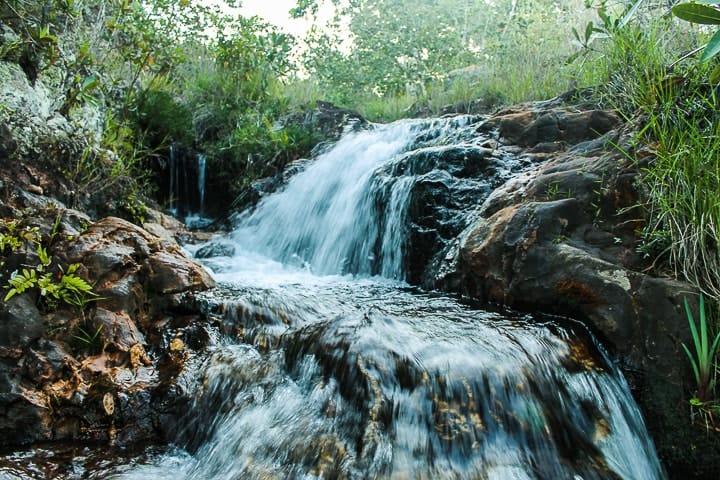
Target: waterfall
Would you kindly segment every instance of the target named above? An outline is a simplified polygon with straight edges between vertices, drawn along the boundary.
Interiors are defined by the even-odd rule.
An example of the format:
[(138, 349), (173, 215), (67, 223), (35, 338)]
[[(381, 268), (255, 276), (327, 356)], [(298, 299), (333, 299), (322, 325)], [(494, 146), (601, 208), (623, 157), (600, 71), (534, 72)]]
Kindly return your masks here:
[(199, 213), (201, 216), (204, 212), (205, 198), (206, 170), (206, 155), (202, 153), (197, 153), (197, 164), (198, 176), (197, 185), (199, 197)]
[[(173, 458), (187, 468), (184, 478), (429, 478), (544, 479), (563, 478), (653, 480), (664, 478), (658, 459), (625, 381), (587, 332), (546, 320), (473, 310), (443, 296), (410, 292), (394, 281), (403, 279), (407, 270), (408, 204), (417, 181), (429, 172), (444, 147), (478, 137), (470, 116), (449, 119), (399, 122), (349, 134), (290, 181), (283, 191), (264, 198), (253, 211), (240, 216), (229, 240), (235, 244), (236, 256), (206, 260), (218, 279), (233, 286), (223, 299), (211, 298), (225, 306), (223, 324), (243, 332), (239, 345), (221, 349), (202, 369), (202, 385), (184, 439), (191, 454)], [(162, 479), (167, 467), (152, 465), (139, 474)]]
[(175, 150), (175, 147), (172, 143), (169, 148), (169, 189), (168, 193), (169, 203), (168, 208), (172, 211), (177, 209), (177, 193), (178, 173), (178, 169)]
[(275, 478), (548, 480), (553, 479), (614, 480), (660, 480), (666, 478), (626, 381), (589, 332), (571, 320), (479, 310), (438, 293), (424, 293), (401, 282), (410, 266), (406, 255), (410, 200), (421, 210), (427, 205), (412, 191), (443, 147), (478, 137), (470, 116), (451, 119), (404, 121), (349, 134), (290, 181), (284, 190), (264, 198), (255, 210), (238, 217), (236, 229), (222, 241), (233, 245), (234, 254), (204, 260), (222, 287), (197, 296), (214, 321), (222, 330), (204, 362), (183, 373), (175, 388), (188, 389), (194, 396), (171, 447), (160, 454), (153, 451), (126, 465), (97, 462), (75, 467), (85, 476), (123, 480), (226, 480)]
[(173, 144), (169, 148), (168, 158), (169, 162), (168, 203), (168, 210), (174, 215), (183, 218), (188, 227), (206, 226), (210, 220), (203, 217), (205, 210), (207, 159), (205, 154), (200, 152), (195, 153), (186, 151)]
[(346, 135), (331, 150), (320, 157), (305, 170), (294, 177), (286, 189), (261, 201), (255, 211), (241, 219), (232, 236), (241, 249), (258, 252), (281, 262), (302, 264), (317, 274), (351, 273), (365, 275), (381, 275), (389, 278), (404, 279), (403, 257), (406, 232), (402, 221), (407, 204), (407, 198), (414, 181), (414, 176), (390, 175), (386, 168), (389, 163), (403, 160), (402, 154), (412, 147), (416, 148), (468, 123), (472, 117), (459, 117), (453, 119), (429, 121), (404, 121)]

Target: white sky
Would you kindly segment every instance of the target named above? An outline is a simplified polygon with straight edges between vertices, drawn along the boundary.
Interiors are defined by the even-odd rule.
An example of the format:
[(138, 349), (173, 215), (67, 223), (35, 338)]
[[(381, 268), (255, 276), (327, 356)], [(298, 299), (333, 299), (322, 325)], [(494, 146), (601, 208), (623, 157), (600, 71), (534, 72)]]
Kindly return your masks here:
[(242, 0), (242, 8), (239, 10), (246, 16), (251, 16), (256, 15), (280, 27), (285, 31), (294, 35), (301, 36), (304, 34), (308, 27), (307, 23), (301, 19), (291, 19), (289, 15), (289, 10), (295, 6), (295, 0)]

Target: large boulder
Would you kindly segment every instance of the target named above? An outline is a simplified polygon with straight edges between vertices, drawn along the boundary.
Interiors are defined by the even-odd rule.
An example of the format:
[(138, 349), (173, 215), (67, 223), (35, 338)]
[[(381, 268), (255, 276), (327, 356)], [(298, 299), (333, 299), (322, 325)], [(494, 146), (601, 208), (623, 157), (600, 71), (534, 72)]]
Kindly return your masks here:
[(691, 424), (687, 401), (694, 385), (682, 344), (692, 344), (683, 304), (686, 297), (697, 310), (696, 291), (690, 284), (668, 277), (651, 276), (651, 262), (638, 253), (638, 232), (645, 222), (636, 181), (641, 171), (628, 157), (632, 149), (633, 130), (620, 124), (616, 114), (598, 111), (564, 111), (553, 105), (548, 108), (524, 107), (498, 113), (480, 128), (483, 133), (493, 135), (506, 148), (516, 145), (518, 155), (543, 154), (543, 159), (522, 175), (513, 176), (485, 199), (440, 262), (424, 279), (426, 286), (455, 291), (473, 298), (528, 311), (541, 311), (572, 317), (585, 323), (624, 369), (639, 400), (663, 461), (673, 475), (690, 474), (699, 478), (717, 478), (720, 467), (708, 467), (708, 458), (716, 458), (720, 439), (709, 437)]
[[(46, 304), (35, 291), (27, 291), (0, 305), (0, 425), (4, 434), (0, 439), (0, 445), (15, 445), (47, 440), (95, 440), (120, 445), (159, 438), (171, 425), (169, 419), (179, 416), (191, 392), (175, 383), (193, 356), (201, 352), (209, 340), (203, 314), (195, 304), (192, 294), (214, 287), (214, 281), (202, 266), (189, 259), (158, 223), (153, 226), (158, 236), (119, 218), (104, 218), (79, 232), (77, 222), (83, 215), (68, 211), (40, 212), (22, 221), (41, 224), (40, 234), (49, 239), (54, 266), (82, 265), (76, 273), (90, 282), (97, 296), (87, 296), (85, 305), (67, 306)], [(44, 216), (61, 219), (51, 233), (45, 230), (49, 222)], [(38, 263), (28, 251), (24, 263)]]

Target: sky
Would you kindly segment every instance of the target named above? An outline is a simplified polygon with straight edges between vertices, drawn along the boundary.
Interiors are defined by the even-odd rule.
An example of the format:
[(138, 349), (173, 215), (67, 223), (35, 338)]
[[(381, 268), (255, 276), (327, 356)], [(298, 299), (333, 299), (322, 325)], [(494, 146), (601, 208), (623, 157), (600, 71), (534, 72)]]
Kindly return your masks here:
[(295, 0), (242, 0), (242, 7), (240, 10), (244, 15), (249, 16), (256, 15), (280, 27), (287, 32), (298, 36), (302, 36), (309, 26), (306, 21), (299, 19), (291, 19), (288, 13), (290, 9), (295, 6)]

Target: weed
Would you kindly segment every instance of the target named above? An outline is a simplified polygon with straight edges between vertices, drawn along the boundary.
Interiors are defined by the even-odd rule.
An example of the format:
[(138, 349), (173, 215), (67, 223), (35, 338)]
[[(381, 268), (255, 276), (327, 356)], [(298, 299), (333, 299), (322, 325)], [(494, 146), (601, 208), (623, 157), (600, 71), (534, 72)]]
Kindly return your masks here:
[(718, 345), (720, 341), (720, 331), (715, 335), (712, 341), (706, 317), (704, 296), (701, 294), (699, 298), (699, 325), (696, 324), (687, 299), (684, 299), (684, 305), (694, 345), (694, 354), (684, 343), (682, 346), (686, 353), (691, 364), (695, 378), (697, 389), (695, 403), (705, 403), (712, 399), (715, 390), (716, 380), (715, 362)]
[(90, 355), (100, 353), (103, 349), (101, 333), (104, 326), (101, 323), (93, 333), (80, 326), (77, 327), (77, 333), (72, 337), (79, 342), (79, 350), (86, 350)]
[[(72, 264), (65, 270), (62, 266), (52, 267), (53, 260), (47, 249), (41, 242), (41, 236), (37, 227), (30, 227), (20, 228), (18, 220), (2, 221), (2, 226), (5, 231), (0, 233), (0, 254), (6, 255), (12, 251), (23, 248), (28, 249), (34, 246), (37, 261), (36, 265), (29, 265), (12, 273), (5, 287), (7, 292), (4, 298), (5, 302), (32, 289), (37, 289), (40, 295), (39, 299), (47, 308), (54, 310), (62, 303), (73, 306), (82, 311), (89, 303), (100, 299), (89, 283), (77, 275), (80, 264)], [(61, 214), (56, 217), (50, 240), (54, 238), (59, 230)]]

